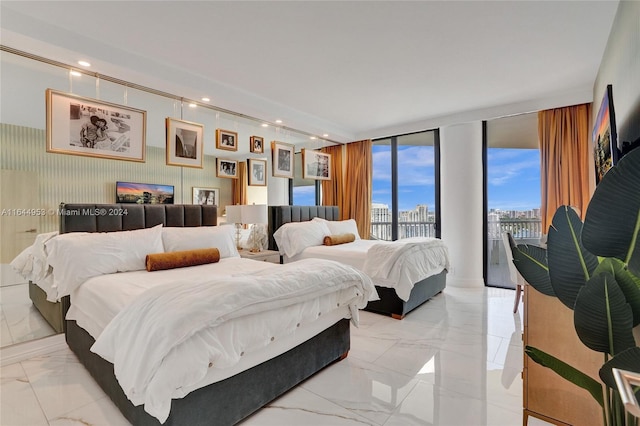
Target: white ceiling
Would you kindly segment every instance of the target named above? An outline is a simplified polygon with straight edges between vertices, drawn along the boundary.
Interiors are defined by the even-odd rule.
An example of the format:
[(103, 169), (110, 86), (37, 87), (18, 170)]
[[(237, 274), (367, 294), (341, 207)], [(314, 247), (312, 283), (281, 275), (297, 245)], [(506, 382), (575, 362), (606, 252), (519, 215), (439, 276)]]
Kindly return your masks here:
[(321, 135), (328, 132), (330, 140), (342, 142), (404, 133), (457, 122), (496, 117), (592, 100), (593, 86), (618, 4), (614, 1), (286, 1), (0, 1), (1, 44), (71, 65), (84, 58), (92, 63), (92, 71), (195, 100), (208, 95), (212, 104), (272, 122), (281, 118), (286, 126)]

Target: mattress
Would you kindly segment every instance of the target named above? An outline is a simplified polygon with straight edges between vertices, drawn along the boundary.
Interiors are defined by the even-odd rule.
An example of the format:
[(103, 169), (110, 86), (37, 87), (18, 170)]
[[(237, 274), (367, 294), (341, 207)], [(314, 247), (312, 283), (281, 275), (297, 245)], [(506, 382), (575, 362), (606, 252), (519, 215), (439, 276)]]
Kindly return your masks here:
[[(408, 300), (414, 284), (433, 275), (439, 274), (444, 270), (449, 268), (449, 261), (446, 248), (440, 247), (408, 251), (409, 255), (401, 255), (389, 273), (381, 274), (371, 272), (371, 262), (367, 262), (371, 248), (382, 242), (375, 240), (361, 240), (333, 246), (322, 245), (307, 247), (299, 254), (290, 258), (283, 255), (284, 263), (307, 259), (317, 258), (337, 261), (356, 268), (369, 275), (375, 285), (395, 289), (398, 296), (404, 301)], [(421, 238), (409, 238), (390, 243), (400, 248), (401, 243), (413, 244), (420, 242)]]
[[(336, 303), (336, 293), (329, 293), (315, 299), (297, 303), (279, 310), (253, 314), (230, 323), (221, 324), (217, 329), (223, 352), (218, 361), (213, 362), (202, 379), (171, 391), (171, 398), (181, 398), (193, 390), (220, 381), (272, 358), (297, 346), (344, 318), (353, 318), (353, 308), (345, 304)], [(226, 258), (217, 263), (157, 272), (138, 271), (104, 275), (89, 279), (71, 294), (71, 306), (66, 319), (74, 320), (96, 340), (107, 326), (128, 305), (156, 287), (177, 282), (195, 282), (207, 285), (215, 278), (248, 273), (257, 273), (281, 266), (239, 258)], [(266, 340), (272, 335), (270, 344), (258, 343)], [(307, 318), (296, 323), (295, 318)], [(292, 332), (278, 332), (281, 328)], [(238, 347), (244, 348), (241, 354)]]

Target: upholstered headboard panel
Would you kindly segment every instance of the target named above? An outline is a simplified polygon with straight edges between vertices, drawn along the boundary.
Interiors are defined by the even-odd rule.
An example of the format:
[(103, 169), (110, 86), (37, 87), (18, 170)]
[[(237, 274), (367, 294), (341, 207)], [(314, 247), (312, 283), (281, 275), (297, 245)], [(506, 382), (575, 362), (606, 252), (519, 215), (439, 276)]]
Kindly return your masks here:
[(107, 232), (131, 230), (153, 227), (159, 224), (170, 227), (184, 227), (213, 226), (217, 225), (217, 206), (203, 205), (185, 205), (177, 204), (171, 205), (149, 204), (66, 204), (62, 203), (60, 207), (60, 233), (79, 232)]
[(323, 218), (329, 220), (339, 220), (339, 208), (336, 206), (294, 206), (285, 205), (281, 206), (269, 206), (269, 226), (268, 230), (269, 238), (269, 250), (278, 250), (273, 234), (279, 227), (286, 223), (293, 222), (299, 222), (308, 221), (316, 217)]

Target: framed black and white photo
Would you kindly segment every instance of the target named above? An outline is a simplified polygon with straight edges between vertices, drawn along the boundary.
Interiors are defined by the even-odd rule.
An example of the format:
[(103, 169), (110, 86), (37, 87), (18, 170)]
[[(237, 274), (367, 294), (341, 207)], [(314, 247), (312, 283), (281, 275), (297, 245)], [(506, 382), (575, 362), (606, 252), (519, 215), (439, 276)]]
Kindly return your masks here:
[(197, 187), (192, 187), (192, 204), (207, 205), (214, 205), (219, 206), (219, 188)]
[(234, 151), (237, 151), (237, 134), (238, 133), (226, 130), (218, 129), (216, 131), (216, 148), (219, 149)]
[(47, 152), (143, 162), (145, 161), (146, 111), (57, 91), (52, 89), (46, 89), (46, 120)]
[(303, 178), (306, 179), (327, 180), (331, 180), (331, 154), (323, 153), (319, 151), (302, 149), (302, 156)]
[(216, 161), (216, 176), (223, 178), (238, 178), (238, 160), (233, 160), (217, 158)]
[(256, 136), (251, 136), (250, 141), (250, 152), (255, 153), (264, 153), (264, 140), (262, 137)]
[(259, 159), (251, 159), (251, 157), (248, 161), (248, 185), (253, 186), (266, 186), (266, 175), (267, 161)]
[(192, 122), (166, 117), (166, 161), (167, 165), (181, 166), (199, 168), (203, 168), (203, 143), (204, 125)]
[(272, 159), (272, 173), (274, 177), (278, 177), (293, 178), (294, 174), (294, 163), (293, 163), (295, 146), (290, 144), (276, 141), (271, 141)]

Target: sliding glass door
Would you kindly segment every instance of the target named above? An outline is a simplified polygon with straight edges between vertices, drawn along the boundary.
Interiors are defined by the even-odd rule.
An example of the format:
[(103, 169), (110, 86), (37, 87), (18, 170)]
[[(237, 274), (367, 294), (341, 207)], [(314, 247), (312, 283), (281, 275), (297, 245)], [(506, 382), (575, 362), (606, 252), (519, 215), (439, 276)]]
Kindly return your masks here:
[(487, 122), (486, 139), (487, 146), (486, 179), (487, 208), (486, 271), (486, 281), (489, 286), (515, 288), (515, 284), (511, 281), (507, 263), (503, 233), (510, 232), (517, 244), (539, 244), (541, 233), (540, 210), (540, 158), (537, 131), (537, 115), (533, 113), (497, 119)]

